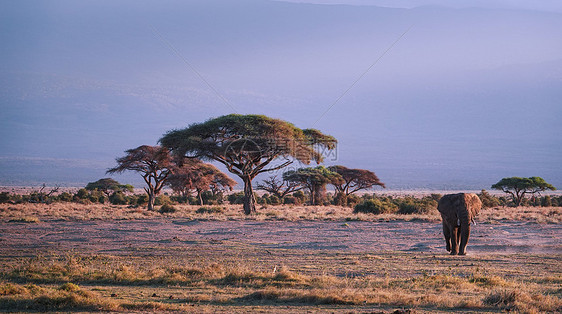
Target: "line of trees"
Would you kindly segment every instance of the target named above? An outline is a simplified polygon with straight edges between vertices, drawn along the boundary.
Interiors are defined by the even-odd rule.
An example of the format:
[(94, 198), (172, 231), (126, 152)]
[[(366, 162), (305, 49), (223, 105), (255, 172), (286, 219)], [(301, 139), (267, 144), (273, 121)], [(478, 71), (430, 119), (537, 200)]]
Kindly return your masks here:
[[(157, 197), (165, 186), (170, 187), (179, 197), (190, 198), (194, 193), (200, 205), (204, 205), (204, 199), (221, 199), (224, 192), (232, 190), (236, 182), (207, 161), (215, 161), (224, 165), (229, 172), (241, 178), (244, 188), (242, 195), (228, 196), (231, 203), (241, 201), (245, 214), (255, 213), (258, 201), (251, 182), (261, 173), (276, 173), (296, 161), (306, 165), (312, 162), (321, 163), (326, 153), (336, 148), (337, 139), (314, 129), (301, 129), (288, 122), (259, 115), (245, 115), (231, 114), (203, 122), (193, 124), (186, 128), (167, 132), (159, 141), (160, 145), (154, 146), (144, 145), (125, 151), (126, 155), (116, 159), (117, 165), (106, 172), (110, 174), (132, 171), (140, 173), (145, 182), (146, 201), (148, 210), (153, 210)], [(308, 204), (315, 205), (332, 204), (350, 206), (357, 202), (356, 192), (379, 186), (384, 188), (385, 184), (371, 171), (363, 169), (353, 169), (337, 165), (328, 167), (321, 166), (300, 168), (283, 172), (281, 178), (274, 174), (257, 185), (256, 189), (270, 193), (261, 198), (261, 203), (289, 202), (304, 203), (303, 197), (308, 194)], [(491, 187), (511, 195), (515, 207), (521, 205), (528, 194), (534, 195), (546, 190), (556, 190), (541, 177), (520, 178), (503, 178)], [(125, 193), (132, 192), (132, 186), (121, 184), (110, 178), (104, 178), (87, 185), (80, 195), (71, 196), (75, 199), (83, 199), (87, 193), (90, 199), (109, 200), (115, 203), (123, 202)], [(46, 192), (42, 190), (36, 196), (40, 203), (49, 198), (56, 190)], [(332, 185), (336, 193), (327, 200), (327, 185)]]
[[(145, 145), (126, 151), (126, 155), (117, 159), (117, 166), (108, 170), (108, 173), (118, 173), (128, 170), (140, 172), (148, 186), (144, 188), (148, 196), (148, 209), (153, 211), (155, 198), (164, 186), (168, 185), (177, 193), (185, 197), (195, 191), (201, 204), (203, 192), (210, 190), (213, 195), (223, 191), (231, 190), (236, 182), (210, 164), (203, 161), (215, 161), (224, 165), (229, 172), (240, 177), (244, 185), (242, 201), (245, 215), (256, 212), (256, 199), (252, 182), (258, 174), (281, 170), (295, 161), (305, 164), (315, 161), (319, 165), (323, 160), (325, 152), (335, 149), (337, 139), (314, 129), (301, 129), (288, 122), (259, 115), (245, 115), (231, 114), (199, 123), (195, 123), (183, 129), (169, 131), (159, 141), (162, 146), (149, 146)], [(326, 202), (326, 185), (333, 185), (336, 192), (333, 202), (338, 205), (349, 205), (349, 197), (359, 191), (377, 186), (386, 187), (373, 172), (365, 169), (352, 169), (339, 165), (328, 167), (321, 166), (300, 168), (283, 172), (281, 179), (274, 175), (258, 184), (256, 188), (272, 194), (279, 199), (283, 199), (292, 193), (306, 191), (309, 196), (309, 204), (320, 205)], [(523, 178), (513, 177), (502, 179), (491, 187), (511, 195), (515, 205), (519, 206), (527, 195), (556, 189), (540, 177)]]
[[(135, 171), (141, 174), (146, 184), (145, 190), (148, 196), (148, 210), (154, 210), (154, 200), (164, 186), (169, 186), (178, 194), (186, 196), (195, 191), (202, 205), (202, 193), (209, 190), (214, 194), (232, 189), (236, 182), (213, 166), (203, 161), (216, 161), (225, 165), (229, 172), (240, 177), (244, 185), (244, 189), (242, 201), (245, 215), (256, 212), (256, 199), (252, 182), (258, 174), (277, 171), (296, 161), (306, 165), (311, 162), (322, 163), (325, 152), (335, 149), (336, 139), (315, 129), (301, 129), (288, 122), (259, 115), (245, 115), (231, 114), (199, 123), (195, 123), (184, 129), (168, 131), (159, 141), (162, 146), (152, 146), (144, 145), (127, 151), (125, 156), (117, 158), (117, 166), (108, 170), (107, 173), (120, 173), (124, 171)], [(350, 169), (342, 166), (301, 168), (284, 172), (281, 179), (273, 176), (257, 185), (257, 189), (265, 190), (280, 199), (301, 190), (307, 191), (310, 198), (310, 204), (317, 205), (324, 204), (326, 197), (326, 186), (331, 183), (337, 191), (337, 204), (347, 205), (349, 195), (361, 190), (384, 185), (373, 172), (361, 169)]]
[(361, 190), (371, 189), (376, 186), (380, 186), (384, 188), (385, 186), (372, 171), (361, 169), (351, 169), (341, 165), (326, 167), (322, 166), (301, 168), (284, 172), (280, 180), (275, 174), (257, 185), (257, 189), (265, 191), (272, 194), (281, 199), (291, 193), (302, 190), (306, 190), (310, 197), (309, 204), (314, 205), (323, 205), (326, 201), (326, 190), (327, 185), (332, 185), (335, 190), (334, 204), (344, 206), (349, 205), (348, 200), (349, 196)]
[[(125, 205), (133, 208), (146, 207), (148, 203), (148, 197), (147, 193), (135, 194), (127, 190), (111, 192), (109, 196), (97, 189), (89, 190), (82, 188), (74, 192), (65, 191), (60, 193), (45, 195), (51, 190), (40, 192), (40, 189), (26, 194), (16, 194), (5, 192), (0, 193), (0, 203), (9, 203), (13, 204), (28, 203), (74, 202), (84, 204), (98, 203), (102, 204)], [(363, 193), (359, 195), (355, 193), (349, 195), (347, 206), (354, 208), (354, 212), (358, 212), (378, 214), (389, 213), (407, 214), (418, 213), (428, 213), (435, 210), (437, 202), (441, 195), (435, 194), (419, 198), (411, 196), (396, 197), (371, 193)], [(161, 206), (158, 210), (163, 212), (164, 205), (187, 204), (196, 205), (212, 205), (243, 204), (244, 192), (238, 192), (227, 194), (220, 192), (213, 193), (210, 189), (201, 193), (201, 199), (194, 192), (190, 195), (173, 194), (163, 193), (155, 198), (154, 206)], [(288, 206), (310, 204), (310, 197), (305, 189), (287, 194), (281, 198), (272, 193), (255, 194), (256, 203), (263, 206), (284, 204)], [(562, 196), (548, 195), (533, 195), (522, 200), (520, 206), (526, 206), (541, 207), (562, 206)], [(484, 207), (516, 206), (513, 200), (509, 195), (503, 196), (493, 195), (484, 190), (478, 195), (482, 201)], [(337, 193), (328, 192), (322, 205), (339, 205)]]

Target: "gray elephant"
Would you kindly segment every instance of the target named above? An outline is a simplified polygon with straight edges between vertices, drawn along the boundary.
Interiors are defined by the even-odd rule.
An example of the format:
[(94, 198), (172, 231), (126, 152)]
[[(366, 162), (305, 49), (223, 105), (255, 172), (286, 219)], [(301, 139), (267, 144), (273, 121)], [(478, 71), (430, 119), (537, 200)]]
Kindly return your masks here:
[(439, 201), (437, 206), (442, 218), (443, 230), (446, 242), (446, 249), (453, 255), (466, 255), (466, 246), (468, 242), (470, 233), (470, 223), (478, 214), (482, 206), (482, 202), (476, 194), (472, 193), (445, 194)]

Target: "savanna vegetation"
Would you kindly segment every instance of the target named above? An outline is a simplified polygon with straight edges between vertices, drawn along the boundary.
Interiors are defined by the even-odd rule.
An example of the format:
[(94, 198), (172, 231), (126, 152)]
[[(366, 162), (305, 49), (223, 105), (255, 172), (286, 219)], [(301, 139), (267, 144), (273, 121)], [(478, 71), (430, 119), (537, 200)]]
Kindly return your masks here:
[[(158, 255), (150, 254), (149, 248), (138, 251), (135, 255), (79, 254), (46, 254), (15, 259), (0, 257), (0, 311), (144, 311), (228, 312), (232, 313), (263, 312), (288, 313), (312, 311), (346, 313), (403, 313), (395, 311), (406, 311), (418, 313), (463, 312), (495, 313), (505, 311), (515, 311), (520, 313), (559, 312), (562, 308), (561, 293), (562, 275), (556, 257), (521, 254), (456, 257), (418, 253), (382, 252), (352, 252), (315, 250), (302, 254), (301, 250), (271, 249), (267, 252), (238, 243), (218, 244), (210, 242), (191, 246), (191, 250), (160, 249)], [(541, 267), (528, 267), (531, 263)]]
[[(139, 246), (129, 243), (113, 253), (92, 253), (87, 245), (77, 243), (70, 254), (34, 247), (0, 247), (0, 311), (91, 311), (146, 312), (163, 311), (244, 313), (256, 311), (282, 313), (313, 311), (336, 312), (410, 313), (415, 312), (489, 312), (512, 311), (527, 313), (562, 311), (562, 278), (559, 255), (518, 253), (508, 254), (482, 254), (460, 257), (423, 252), (329, 249), (300, 250), (298, 240), (292, 248), (264, 248), (247, 239), (188, 240), (175, 237), (164, 242), (178, 245)], [(145, 181), (144, 193), (135, 193), (133, 187), (110, 178), (103, 178), (73, 190), (42, 186), (28, 193), (0, 193), (0, 223), (9, 226), (34, 226), (65, 221), (103, 221), (130, 220), (195, 222), (218, 221), (227, 225), (235, 221), (252, 220), (266, 222), (320, 221), (348, 228), (353, 222), (374, 221), (439, 222), (437, 207), (441, 194), (401, 195), (371, 190), (386, 187), (373, 171), (337, 165), (326, 167), (321, 165), (326, 152), (335, 149), (336, 139), (315, 129), (301, 129), (288, 122), (263, 116), (232, 114), (167, 132), (156, 146), (143, 145), (126, 151), (109, 174), (131, 171), (139, 173)], [(484, 208), (476, 220), (490, 225), (510, 221), (555, 224), (562, 222), (562, 196), (539, 194), (556, 188), (539, 177), (523, 178), (503, 178), (491, 187), (506, 194), (493, 194), (483, 189), (478, 195)], [(208, 162), (218, 162), (243, 182), (243, 191), (232, 191), (237, 182)], [(305, 164), (301, 168), (284, 169), (295, 161)], [(263, 180), (255, 182), (260, 173)]]

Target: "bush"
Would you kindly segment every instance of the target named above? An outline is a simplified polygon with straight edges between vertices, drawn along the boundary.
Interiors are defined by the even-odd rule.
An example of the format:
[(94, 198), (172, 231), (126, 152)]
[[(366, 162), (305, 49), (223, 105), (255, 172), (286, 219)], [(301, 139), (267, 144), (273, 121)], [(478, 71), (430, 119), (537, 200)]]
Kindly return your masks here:
[(89, 200), (94, 203), (98, 203), (98, 202), (103, 204), (106, 200), (106, 196), (100, 191), (96, 189), (97, 190), (94, 190), (90, 191), (90, 195), (88, 197)]
[(80, 188), (75, 195), (75, 198), (83, 200), (89, 198), (89, 191), (84, 188)]
[(169, 196), (164, 194), (162, 195), (157, 196), (155, 200), (154, 205), (158, 205), (171, 204), (172, 202)]
[(374, 214), (393, 213), (397, 211), (397, 206), (390, 202), (382, 201), (378, 199), (368, 199), (354, 206), (354, 213), (370, 213)]
[(361, 198), (358, 196), (354, 194), (349, 194), (347, 198), (347, 206), (352, 207), (353, 207), (359, 203), (361, 202)]
[(9, 193), (7, 192), (4, 192), (0, 193), (0, 203), (7, 203), (11, 201), (11, 198)]
[(230, 204), (243, 204), (244, 193), (242, 192), (236, 192), (238, 193), (233, 193), (229, 195), (228, 194), (227, 200), (228, 200)]
[(547, 195), (548, 196), (543, 197), (541, 201), (541, 206), (544, 207), (548, 207), (552, 206), (552, 202), (551, 197)]
[(274, 205), (278, 205), (281, 204), (281, 200), (275, 195), (271, 195), (268, 200), (268, 204)]
[(58, 195), (58, 200), (60, 201), (67, 202), (71, 202), (73, 199), (73, 195), (67, 192), (64, 192)]
[(141, 206), (147, 204), (148, 202), (148, 196), (147, 194), (143, 194), (138, 196), (136, 204), (137, 205)]
[(300, 199), (293, 196), (285, 196), (283, 199), (283, 204), (292, 205), (301, 205), (302, 203)]
[(80, 290), (80, 288), (78, 285), (71, 283), (64, 283), (66, 284), (62, 284), (58, 289), (59, 290), (68, 291), (66, 292), (71, 292)]
[(341, 192), (337, 192), (333, 198), (333, 205), (344, 206), (348, 205), (347, 204), (347, 198), (345, 194)]
[(132, 207), (136, 207), (137, 205), (138, 199), (138, 195), (133, 195), (135, 194), (127, 196), (127, 204), (131, 206)]
[(180, 204), (185, 204), (189, 202), (189, 198), (187, 196), (177, 195), (172, 195), (171, 198), (172, 202)]
[(205, 213), (212, 214), (219, 213), (223, 213), (223, 208), (216, 206), (208, 207), (210, 206), (205, 206), (198, 208), (195, 212), (201, 214)]
[(177, 211), (177, 209), (172, 205), (168, 204), (164, 204), (159, 208), (158, 212), (162, 214), (167, 213), (173, 213)]
[(533, 196), (530, 200), (530, 204), (531, 206), (535, 206), (536, 207), (541, 206), (541, 198), (539, 197)]
[(482, 202), (483, 209), (484, 208), (488, 208), (500, 206), (501, 203), (499, 198), (496, 197), (491, 195), (485, 190), (483, 189), (480, 194), (478, 194), (479, 197)]
[(125, 205), (128, 203), (126, 198), (124, 194), (121, 192), (114, 192), (109, 198), (110, 203), (114, 205)]
[(305, 203), (307, 197), (303, 191), (297, 191), (292, 194), (292, 196), (298, 199), (299, 199), (301, 204)]
[(437, 210), (437, 205), (438, 203), (433, 197), (429, 196), (430, 197), (425, 197), (421, 199), (417, 199), (413, 197), (406, 197), (402, 199), (396, 199), (395, 201), (398, 206), (398, 214), (426, 214), (431, 212)]
[(430, 196), (430, 198), (437, 202), (441, 199), (443, 195), (442, 194), (432, 193)]

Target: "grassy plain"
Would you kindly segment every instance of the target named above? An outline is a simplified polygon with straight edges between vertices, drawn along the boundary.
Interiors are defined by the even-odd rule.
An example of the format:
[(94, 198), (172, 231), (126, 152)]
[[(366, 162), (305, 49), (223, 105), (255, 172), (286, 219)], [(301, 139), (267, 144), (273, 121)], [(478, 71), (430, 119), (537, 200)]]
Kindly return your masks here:
[[(228, 313), (263, 312), (282, 313), (305, 312), (370, 313), (416, 312), (420, 313), (451, 312), (495, 313), (505, 311), (529, 313), (562, 311), (562, 256), (556, 252), (526, 253), (481, 252), (460, 257), (441, 253), (404, 250), (400, 248), (400, 239), (396, 239), (396, 250), (348, 249), (335, 247), (330, 249), (306, 249), (284, 246), (266, 248), (253, 244), (257, 239), (220, 241), (214, 239), (191, 241), (175, 239), (184, 246), (140, 246), (123, 242), (122, 250), (107, 252), (94, 247), (90, 239), (70, 249), (65, 247), (58, 250), (40, 243), (29, 250), (7, 245), (8, 236), (0, 238), (0, 311), (151, 311), (221, 312)], [(45, 233), (45, 240), (59, 221), (115, 221), (126, 228), (130, 220), (158, 221), (179, 219), (203, 223), (213, 221), (226, 227), (234, 222), (250, 220), (274, 226), (275, 222), (324, 221), (340, 227), (358, 221), (374, 222), (404, 220), (414, 229), (417, 221), (440, 222), (437, 213), (425, 215), (383, 215), (353, 214), (350, 208), (298, 206), (293, 207), (273, 206), (259, 209), (259, 214), (246, 218), (238, 206), (228, 206), (198, 213), (199, 206), (176, 206), (177, 212), (164, 214), (124, 206), (57, 203), (53, 204), (1, 205), (0, 210), (0, 230), (19, 229)], [(560, 222), (562, 208), (531, 208), (500, 208), (484, 210), (477, 220), (485, 225), (500, 225), (509, 221), (523, 221), (533, 225), (556, 227)], [(554, 236), (559, 237), (558, 228), (553, 228)]]
[[(255, 215), (247, 216), (243, 214), (242, 205), (230, 205), (204, 206), (205, 210), (200, 210), (202, 206), (190, 205), (174, 205), (175, 212), (162, 214), (157, 211), (148, 211), (142, 207), (134, 207), (123, 205), (99, 204), (82, 204), (70, 202), (64, 203), (40, 204), (0, 204), (0, 221), (24, 221), (28, 220), (31, 222), (57, 220), (81, 221), (86, 220), (109, 220), (118, 219), (123, 220), (138, 219), (177, 218), (226, 221), (231, 220), (255, 220), (259, 221), (274, 220), (289, 221), (312, 220), (334, 221), (347, 220), (374, 221), (390, 221), (395, 220), (410, 221), (414, 220), (433, 221), (437, 222), (441, 220), (440, 215), (436, 210), (427, 214), (383, 214), (377, 215), (361, 213), (354, 214), (352, 208), (337, 206), (299, 206), (277, 205), (260, 206)], [(562, 207), (496, 207), (483, 209), (476, 220), (480, 222), (523, 221), (542, 223), (562, 223)]]

